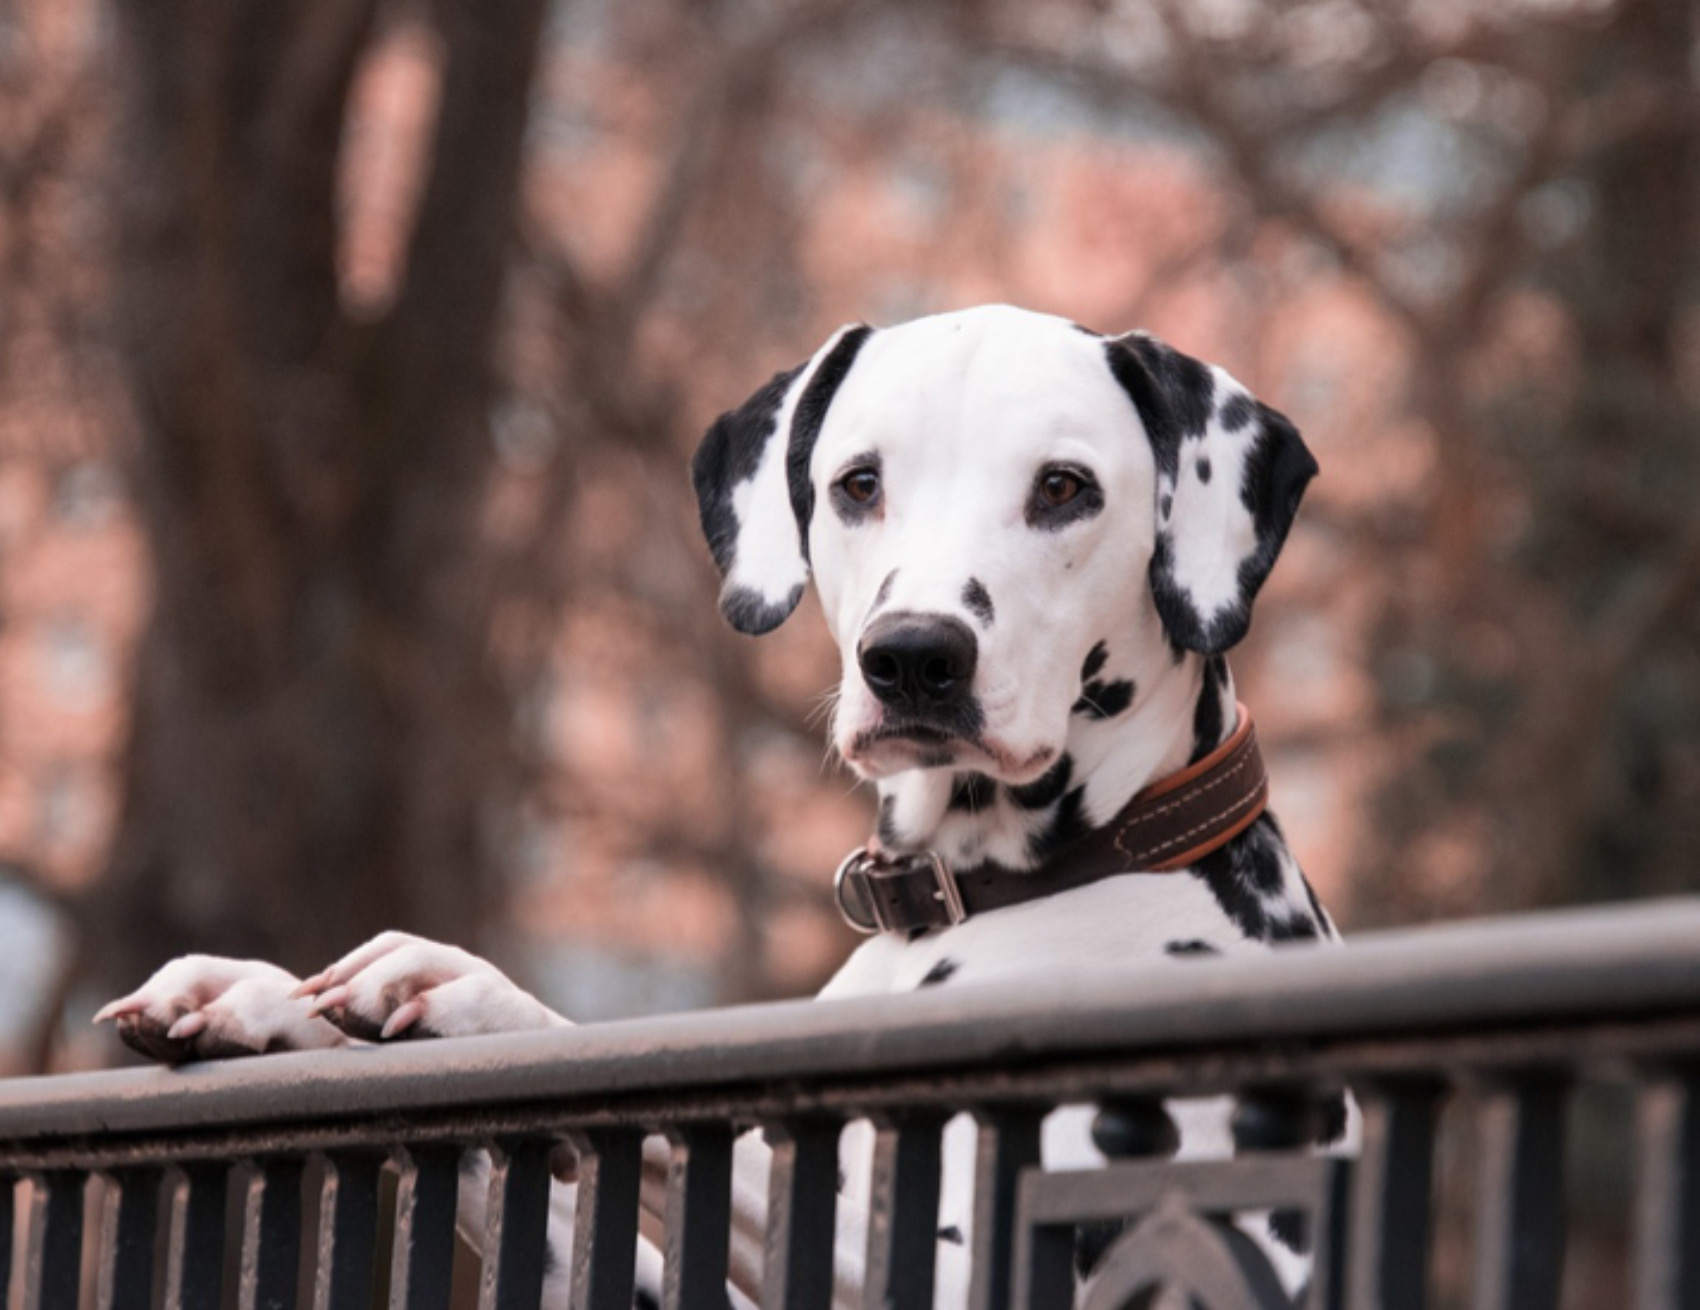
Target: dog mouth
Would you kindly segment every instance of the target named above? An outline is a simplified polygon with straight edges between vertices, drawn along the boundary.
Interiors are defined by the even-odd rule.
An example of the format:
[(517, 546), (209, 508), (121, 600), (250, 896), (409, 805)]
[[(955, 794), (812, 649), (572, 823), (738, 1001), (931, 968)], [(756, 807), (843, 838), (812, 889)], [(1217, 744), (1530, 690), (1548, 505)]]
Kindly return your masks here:
[(979, 748), (979, 742), (967, 736), (932, 723), (899, 720), (885, 722), (856, 734), (847, 753), (851, 759), (857, 759), (882, 745), (896, 744), (917, 747), (923, 754), (934, 755), (943, 752), (947, 760), (961, 747)]
[(934, 723), (908, 720), (887, 721), (857, 733), (844, 752), (847, 762), (876, 776), (915, 768), (972, 767), (986, 771), (1001, 780), (1020, 785), (1041, 775), (1056, 759), (1059, 749), (1047, 745), (1030, 752), (1018, 753), (981, 735), (954, 731)]

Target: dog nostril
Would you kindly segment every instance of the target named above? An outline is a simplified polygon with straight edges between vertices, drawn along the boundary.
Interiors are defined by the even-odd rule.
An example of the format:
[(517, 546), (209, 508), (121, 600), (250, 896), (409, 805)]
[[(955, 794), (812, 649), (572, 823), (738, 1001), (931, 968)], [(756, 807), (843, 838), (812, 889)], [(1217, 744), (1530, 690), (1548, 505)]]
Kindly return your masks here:
[(929, 691), (940, 692), (947, 690), (960, 679), (960, 675), (951, 662), (944, 657), (927, 660), (921, 670), (922, 681)]
[(870, 652), (863, 662), (863, 672), (868, 681), (878, 687), (889, 688), (894, 687), (900, 682), (901, 670), (899, 662), (894, 655), (884, 652)]

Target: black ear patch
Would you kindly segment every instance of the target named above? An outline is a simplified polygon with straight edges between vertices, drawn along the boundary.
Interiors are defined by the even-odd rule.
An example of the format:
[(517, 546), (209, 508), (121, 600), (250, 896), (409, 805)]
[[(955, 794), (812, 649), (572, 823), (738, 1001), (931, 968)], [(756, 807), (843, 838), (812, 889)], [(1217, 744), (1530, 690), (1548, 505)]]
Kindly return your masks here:
[(777, 374), (741, 406), (720, 416), (706, 433), (692, 460), (692, 478), (698, 501), (700, 523), (715, 563), (724, 577), (734, 564), (739, 524), (732, 503), (734, 487), (755, 477), (766, 444), (775, 434), (774, 430), (785, 395), (805, 367), (801, 365)]
[(1157, 609), (1176, 649), (1216, 654), (1241, 641), (1249, 625), (1252, 603), (1271, 570), (1317, 465), (1295, 428), (1284, 416), (1253, 398), (1229, 377), (1147, 336), (1136, 334), (1105, 342), (1109, 369), (1131, 399), (1151, 441), (1156, 465), (1156, 541), (1148, 577)]
[(809, 554), (808, 539), (815, 498), (808, 468), (828, 409), (872, 329), (861, 326), (844, 331), (811, 376), (798, 403), (789, 436), (786, 461), (788, 489), (803, 558), (807, 561)]
[(842, 330), (807, 363), (777, 375), (741, 406), (721, 416), (708, 430), (691, 462), (702, 528), (723, 581), (720, 609), (737, 630), (756, 636), (777, 626), (797, 607), (808, 577), (807, 539), (814, 499), (807, 468), (827, 410), (871, 329), (855, 327)]

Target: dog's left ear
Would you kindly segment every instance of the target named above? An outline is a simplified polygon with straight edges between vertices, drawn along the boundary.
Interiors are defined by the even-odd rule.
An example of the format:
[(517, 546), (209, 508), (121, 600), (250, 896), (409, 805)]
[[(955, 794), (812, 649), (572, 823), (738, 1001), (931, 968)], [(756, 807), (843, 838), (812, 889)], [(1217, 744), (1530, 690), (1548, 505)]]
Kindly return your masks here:
[(1154, 447), (1157, 468), (1156, 544), (1148, 575), (1159, 614), (1175, 646), (1206, 654), (1220, 653), (1240, 641), (1249, 626), (1252, 603), (1275, 562), (1317, 463), (1286, 417), (1258, 401), (1229, 376), (1140, 333), (1105, 341), (1111, 370), (1132, 399)]
[(775, 376), (740, 407), (720, 416), (705, 435), (693, 459), (692, 470), (702, 527), (723, 581), (719, 608), (735, 629), (750, 635), (764, 634), (781, 624), (797, 606), (809, 576), (808, 537), (815, 499), (808, 466), (828, 408), (871, 330), (863, 325), (842, 327), (804, 364)]

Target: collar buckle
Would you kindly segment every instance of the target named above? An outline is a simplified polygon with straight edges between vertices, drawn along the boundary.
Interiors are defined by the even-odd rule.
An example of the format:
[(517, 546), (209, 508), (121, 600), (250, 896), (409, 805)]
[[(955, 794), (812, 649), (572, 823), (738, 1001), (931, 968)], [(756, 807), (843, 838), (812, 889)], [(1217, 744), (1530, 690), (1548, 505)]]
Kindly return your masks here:
[[(942, 856), (931, 850), (892, 857), (860, 846), (843, 860), (834, 875), (834, 896), (841, 914), (851, 927), (865, 935), (924, 926), (955, 926), (969, 918), (957, 881)], [(919, 882), (922, 874), (932, 883), (922, 897), (942, 908), (942, 924), (934, 914), (909, 916), (900, 910), (905, 898), (881, 895), (882, 883), (895, 891), (895, 885)]]

